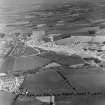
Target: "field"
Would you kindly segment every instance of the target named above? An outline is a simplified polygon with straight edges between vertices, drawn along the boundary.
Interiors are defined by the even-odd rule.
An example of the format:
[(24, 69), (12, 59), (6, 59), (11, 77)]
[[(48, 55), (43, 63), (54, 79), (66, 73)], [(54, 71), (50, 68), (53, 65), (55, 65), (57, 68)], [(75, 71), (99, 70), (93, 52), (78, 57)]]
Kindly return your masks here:
[[(0, 72), (13, 73), (22, 73), (25, 75), (25, 79), (22, 85), (22, 90), (21, 94), (17, 99), (13, 105), (38, 105), (43, 104), (34, 97), (38, 96), (55, 95), (55, 101), (56, 105), (105, 105), (104, 97), (105, 99), (105, 71), (102, 71), (102, 68), (92, 66), (88, 66), (79, 68), (72, 68), (69, 66), (76, 64), (83, 64), (84, 62), (81, 57), (76, 55), (68, 56), (63, 53), (56, 53), (52, 51), (48, 51), (40, 50), (45, 53), (40, 54), (33, 48), (28, 47), (24, 48), (20, 46), (17, 46), (10, 56), (6, 56)], [(91, 38), (88, 36), (105, 35), (105, 2), (78, 1), (76, 2), (63, 3), (47, 4), (48, 3), (38, 6), (41, 8), (32, 8), (32, 10), (24, 11), (14, 15), (10, 15), (8, 22), (10, 18), (14, 20), (7, 24), (7, 28), (14, 32), (15, 31), (19, 31), (25, 33), (39, 31), (45, 31), (45, 37), (49, 35), (56, 34), (63, 35), (61, 36), (68, 34), (69, 38), (57, 40), (55, 39), (57, 44), (70, 46), (73, 41), (76, 42), (76, 37), (74, 39), (70, 36), (83, 36), (85, 37), (77, 37), (82, 41), (90, 41)], [(101, 42), (101, 41), (105, 42), (105, 40), (103, 36), (100, 38), (96, 38), (97, 42)], [(77, 49), (81, 46), (78, 46), (74, 49)], [(55, 66), (51, 64), (56, 62)], [(14, 16), (16, 17), (13, 19)]]

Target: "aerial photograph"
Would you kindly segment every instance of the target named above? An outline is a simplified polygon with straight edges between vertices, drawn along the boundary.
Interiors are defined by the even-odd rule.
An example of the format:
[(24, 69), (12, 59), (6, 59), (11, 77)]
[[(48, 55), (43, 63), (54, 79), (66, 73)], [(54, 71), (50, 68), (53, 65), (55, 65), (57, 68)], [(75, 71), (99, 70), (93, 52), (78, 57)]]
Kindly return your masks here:
[(105, 42), (105, 0), (0, 0), (0, 105), (105, 105)]

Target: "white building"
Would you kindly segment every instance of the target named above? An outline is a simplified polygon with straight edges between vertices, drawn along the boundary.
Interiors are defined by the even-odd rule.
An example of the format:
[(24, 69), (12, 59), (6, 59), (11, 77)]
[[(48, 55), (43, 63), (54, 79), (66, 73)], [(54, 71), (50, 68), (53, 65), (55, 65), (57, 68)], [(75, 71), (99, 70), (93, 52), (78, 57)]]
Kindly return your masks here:
[(45, 31), (36, 30), (38, 31), (33, 31), (31, 36), (30, 40), (27, 41), (27, 45), (34, 47), (37, 45), (39, 45), (43, 43), (43, 40), (42, 40), (45, 35)]
[(33, 39), (34, 37), (34, 40), (38, 40), (42, 38), (45, 34), (45, 31), (43, 30), (36, 30), (38, 31), (33, 31), (32, 36)]

